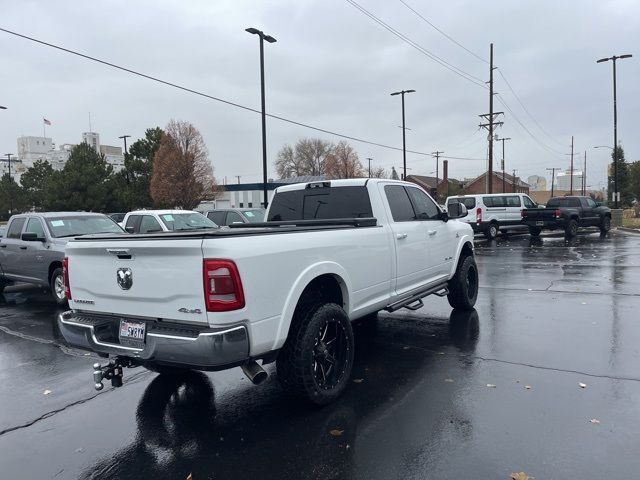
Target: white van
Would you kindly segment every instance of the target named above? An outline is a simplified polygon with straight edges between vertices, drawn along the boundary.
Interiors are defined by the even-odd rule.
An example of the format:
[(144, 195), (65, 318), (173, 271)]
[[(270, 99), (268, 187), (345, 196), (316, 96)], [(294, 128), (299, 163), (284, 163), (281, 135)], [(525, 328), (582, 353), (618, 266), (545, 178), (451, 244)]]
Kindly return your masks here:
[(527, 226), (523, 224), (521, 211), (525, 208), (533, 208), (538, 205), (527, 195), (522, 193), (497, 193), (495, 194), (486, 194), (451, 196), (446, 199), (446, 207), (454, 203), (461, 203), (465, 205), (468, 211), (468, 215), (460, 220), (469, 223), (472, 227), (475, 233), (482, 233), (489, 239), (494, 239), (500, 231), (515, 230), (522, 230), (527, 231)]

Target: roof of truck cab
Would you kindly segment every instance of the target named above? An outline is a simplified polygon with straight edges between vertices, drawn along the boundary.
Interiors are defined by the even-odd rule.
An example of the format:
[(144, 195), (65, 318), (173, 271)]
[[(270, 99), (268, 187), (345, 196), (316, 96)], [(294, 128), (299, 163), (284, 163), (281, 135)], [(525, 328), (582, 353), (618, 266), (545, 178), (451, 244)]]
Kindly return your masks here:
[(328, 186), (335, 186), (339, 187), (346, 186), (365, 186), (369, 183), (392, 183), (405, 184), (411, 186), (417, 186), (414, 183), (397, 180), (377, 178), (355, 178), (351, 179), (325, 180), (281, 186), (276, 189), (276, 193), (300, 190), (307, 188), (312, 188), (308, 185), (315, 185), (328, 184)]
[(199, 212), (191, 210), (171, 209), (158, 209), (156, 210), (138, 210), (132, 211), (127, 213), (127, 215), (134, 214), (154, 214), (158, 215), (175, 214), (201, 213)]
[(81, 211), (79, 212), (29, 212), (13, 215), (16, 217), (38, 217), (49, 218), (70, 217), (87, 216), (106, 215), (99, 212), (87, 212)]

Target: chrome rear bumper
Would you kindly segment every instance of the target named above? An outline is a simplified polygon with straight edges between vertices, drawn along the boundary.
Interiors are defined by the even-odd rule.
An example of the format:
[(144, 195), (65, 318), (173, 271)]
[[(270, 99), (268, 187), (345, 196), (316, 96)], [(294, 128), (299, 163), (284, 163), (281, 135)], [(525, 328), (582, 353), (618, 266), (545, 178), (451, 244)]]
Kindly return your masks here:
[[(240, 325), (221, 328), (198, 327), (166, 322), (146, 321), (146, 337), (144, 343), (136, 344), (122, 344), (118, 337), (119, 321), (124, 317), (81, 313), (66, 311), (58, 315), (58, 326), (66, 341), (72, 346), (93, 351), (98, 353), (129, 357), (143, 362), (180, 366), (197, 369), (208, 370), (222, 369), (243, 363), (249, 359), (249, 341), (246, 326)], [(134, 318), (130, 321), (142, 321)]]

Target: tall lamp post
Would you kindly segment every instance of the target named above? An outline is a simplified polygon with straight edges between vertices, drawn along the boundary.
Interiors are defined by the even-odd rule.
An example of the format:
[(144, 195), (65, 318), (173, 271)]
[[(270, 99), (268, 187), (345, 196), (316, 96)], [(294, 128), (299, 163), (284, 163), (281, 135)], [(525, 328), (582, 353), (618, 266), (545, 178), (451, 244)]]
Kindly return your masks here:
[(271, 43), (275, 43), (276, 39), (253, 27), (245, 29), (248, 33), (258, 35), (260, 40), (260, 61), (261, 83), (261, 105), (262, 127), (263, 166), (263, 185), (264, 205), (265, 209), (268, 205), (267, 186), (267, 162), (266, 139), (266, 124), (265, 101), (265, 89), (264, 66), (264, 41)]
[[(502, 143), (502, 159), (501, 163), (502, 175), (502, 188), (503, 192), (501, 193), (505, 193), (506, 189), (505, 184), (505, 143), (503, 142), (508, 141), (512, 139), (510, 137), (500, 138), (496, 133), (495, 138), (496, 141), (501, 141)], [(515, 190), (515, 185), (514, 188)]]
[(608, 57), (597, 60), (597, 63), (601, 63), (609, 61), (612, 61), (613, 65), (613, 95), (614, 117), (614, 145), (613, 152), (614, 174), (614, 208), (618, 209), (618, 205), (620, 193), (618, 190), (618, 163), (617, 159), (618, 155), (617, 130), (617, 110), (616, 87), (616, 61), (619, 59), (631, 58), (632, 54), (624, 54), (624, 55)]
[[(6, 155), (8, 163), (8, 170), (9, 180), (11, 180), (11, 158), (13, 154), (8, 153), (4, 155)], [(13, 202), (12, 193), (10, 189), (9, 196), (9, 204), (10, 202), (9, 210), (9, 214), (12, 214), (13, 206)]]
[(127, 138), (130, 138), (130, 135), (123, 135), (118, 137), (118, 138), (123, 139), (124, 143), (124, 152), (125, 156), (128, 152), (127, 151)]
[(402, 131), (403, 131), (402, 135), (403, 143), (403, 180), (406, 180), (406, 140), (405, 129), (406, 131), (405, 122), (405, 106), (404, 97), (406, 93), (413, 93), (416, 91), (412, 89), (408, 90), (404, 90), (396, 92), (389, 94), (392, 96), (401, 95), (402, 99)]

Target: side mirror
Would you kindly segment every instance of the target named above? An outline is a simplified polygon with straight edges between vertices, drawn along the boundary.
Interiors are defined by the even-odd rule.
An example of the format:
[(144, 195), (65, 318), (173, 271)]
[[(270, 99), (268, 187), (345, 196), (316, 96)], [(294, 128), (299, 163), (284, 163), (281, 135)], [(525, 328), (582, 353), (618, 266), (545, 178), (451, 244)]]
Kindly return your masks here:
[(134, 227), (132, 226), (126, 226), (125, 229), (126, 232), (132, 234), (134, 233)]
[(456, 219), (465, 217), (468, 213), (466, 206), (461, 203), (457, 202), (449, 205), (448, 208), (448, 219)]
[(40, 237), (38, 237), (36, 233), (28, 232), (26, 232), (21, 235), (21, 240), (26, 241), (35, 241), (44, 242), (45, 240), (44, 238)]

